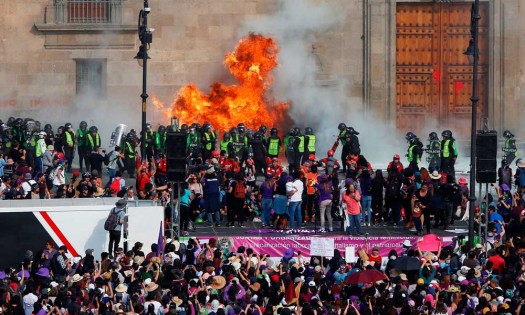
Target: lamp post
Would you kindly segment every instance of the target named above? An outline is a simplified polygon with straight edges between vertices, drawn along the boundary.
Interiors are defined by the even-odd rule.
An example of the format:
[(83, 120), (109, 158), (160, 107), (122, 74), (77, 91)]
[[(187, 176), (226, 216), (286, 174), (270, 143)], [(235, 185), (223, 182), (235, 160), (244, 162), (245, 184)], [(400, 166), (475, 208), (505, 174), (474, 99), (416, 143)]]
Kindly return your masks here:
[(470, 166), (469, 211), (469, 219), (468, 242), (471, 249), (474, 245), (474, 226), (475, 204), (476, 199), (475, 192), (476, 170), (476, 135), (477, 109), (479, 100), (478, 93), (478, 63), (479, 59), (478, 38), (478, 23), (480, 18), (479, 13), (479, 0), (475, 0), (472, 5), (471, 18), (471, 30), (470, 30), (472, 37), (469, 42), (469, 46), (464, 53), (468, 58), (470, 63), (473, 67), (473, 82), (472, 95), (470, 99), (472, 103), (471, 134), (471, 149)]
[(138, 35), (141, 43), (138, 52), (134, 59), (136, 59), (143, 70), (142, 87), (142, 94), (140, 95), (142, 100), (141, 137), (140, 145), (141, 157), (141, 162), (146, 160), (145, 146), (146, 136), (146, 112), (147, 104), (146, 102), (148, 97), (147, 90), (147, 63), (148, 59), (152, 59), (148, 55), (149, 46), (152, 42), (152, 29), (148, 29), (147, 17), (151, 10), (148, 4), (148, 0), (144, 0), (144, 8), (140, 11), (138, 19)]

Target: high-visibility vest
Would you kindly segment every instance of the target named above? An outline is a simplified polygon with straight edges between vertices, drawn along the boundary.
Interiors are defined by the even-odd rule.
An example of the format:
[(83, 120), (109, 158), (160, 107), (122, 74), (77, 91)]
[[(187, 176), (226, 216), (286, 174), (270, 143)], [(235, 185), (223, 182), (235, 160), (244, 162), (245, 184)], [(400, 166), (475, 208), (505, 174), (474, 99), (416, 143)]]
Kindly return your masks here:
[(226, 152), (228, 151), (228, 147), (231, 142), (231, 140), (229, 141), (221, 141), (220, 146), (220, 150), (222, 151), (226, 151)]
[(96, 148), (100, 147), (101, 143), (100, 136), (97, 132), (94, 140), (92, 134), (88, 134), (87, 137), (89, 147), (92, 151)]
[(441, 144), (439, 140), (431, 140), (429, 144), (429, 148), (431, 151), (429, 154), (430, 157), (438, 157), (441, 151)]
[(446, 139), (448, 140), (445, 140), (443, 149), (442, 153), (442, 157), (446, 158), (450, 156), (450, 150), (449, 145), (451, 140), (450, 139)]
[(162, 134), (161, 134), (157, 132), (155, 135), (155, 141), (156, 147), (162, 150), (166, 149), (165, 148), (166, 140), (166, 133)]
[(205, 132), (204, 135), (206, 141), (205, 148), (208, 151), (212, 150), (213, 146), (213, 143), (211, 141), (215, 138), (213, 133), (210, 134), (210, 133)]
[(30, 147), (34, 147), (36, 146), (36, 142), (34, 137), (32, 134), (30, 137)]
[(299, 153), (304, 153), (305, 145), (304, 136), (298, 136), (297, 138), (299, 139), (298, 150)]
[(345, 139), (346, 133), (346, 129), (345, 129), (341, 131), (339, 135), (340, 141), (343, 146), (347, 144), (346, 140)]
[(278, 138), (270, 138), (269, 141), (268, 150), (268, 154), (272, 156), (277, 156), (279, 153), (280, 146), (279, 145), (280, 139)]
[(419, 163), (419, 157), (418, 155), (414, 156), (414, 154), (413, 149), (417, 146), (414, 144), (410, 146), (408, 150), (408, 156), (407, 158), (409, 162), (411, 162), (416, 161), (414, 162)]
[(69, 131), (66, 131), (65, 134), (66, 138), (66, 142), (68, 146), (70, 146), (74, 144), (74, 140), (73, 137)]
[(154, 135), (152, 131), (148, 132), (145, 132), (145, 137), (144, 135), (145, 143), (145, 147), (149, 147), (149, 143), (151, 139)]
[(35, 157), (41, 157), (43, 153), (42, 151), (42, 147), (41, 143), (44, 142), (45, 144), (45, 140), (43, 139), (39, 139), (37, 142), (35, 155), (37, 156)]
[(136, 154), (136, 151), (133, 146), (129, 141), (126, 141), (126, 153), (127, 157), (131, 159), (135, 158)]
[(84, 130), (80, 129), (78, 129), (77, 132), (77, 144), (79, 147), (83, 147), (86, 146), (86, 132)]
[(307, 145), (308, 152), (315, 152), (316, 150), (316, 136), (314, 135), (308, 135), (308, 147)]

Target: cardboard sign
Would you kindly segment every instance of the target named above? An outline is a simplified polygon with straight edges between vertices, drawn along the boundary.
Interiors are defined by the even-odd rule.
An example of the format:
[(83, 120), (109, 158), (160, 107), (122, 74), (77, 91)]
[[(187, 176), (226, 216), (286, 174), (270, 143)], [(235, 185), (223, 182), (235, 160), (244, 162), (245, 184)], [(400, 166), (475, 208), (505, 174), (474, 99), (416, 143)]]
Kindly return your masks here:
[(310, 252), (311, 256), (316, 256), (333, 257), (334, 250), (335, 248), (334, 239), (332, 238), (312, 238), (310, 244)]
[(356, 253), (355, 248), (354, 246), (350, 246), (345, 248), (345, 261), (348, 263), (353, 263), (357, 261), (356, 258)]

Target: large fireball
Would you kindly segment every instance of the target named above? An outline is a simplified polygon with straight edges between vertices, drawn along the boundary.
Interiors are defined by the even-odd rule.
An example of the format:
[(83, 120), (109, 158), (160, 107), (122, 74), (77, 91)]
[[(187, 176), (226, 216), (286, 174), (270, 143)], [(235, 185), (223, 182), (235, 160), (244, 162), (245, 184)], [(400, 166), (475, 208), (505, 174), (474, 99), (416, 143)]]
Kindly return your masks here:
[(270, 88), (272, 81), (271, 71), (277, 67), (278, 46), (274, 39), (256, 34), (251, 34), (241, 39), (234, 51), (226, 54), (224, 63), (240, 84), (228, 86), (220, 82), (216, 82), (211, 85), (211, 90), (208, 95), (199, 90), (193, 82), (181, 88), (176, 99), (173, 104), (171, 116), (178, 117), (181, 123), (191, 124), (195, 122), (199, 123), (210, 122), (216, 130), (223, 132), (242, 122), (249, 128), (256, 129), (260, 126), (283, 128), (292, 121), (287, 114), (290, 105), (286, 102), (275, 102), (271, 94)]

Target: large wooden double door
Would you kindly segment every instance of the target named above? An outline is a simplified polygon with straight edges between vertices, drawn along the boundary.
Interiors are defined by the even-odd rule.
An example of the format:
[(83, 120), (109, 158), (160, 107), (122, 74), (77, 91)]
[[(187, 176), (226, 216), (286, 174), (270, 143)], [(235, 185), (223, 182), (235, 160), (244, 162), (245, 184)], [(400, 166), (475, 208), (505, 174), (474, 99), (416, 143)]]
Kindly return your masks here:
[[(439, 133), (446, 128), (452, 130), (456, 138), (470, 135), (471, 120), (472, 68), (463, 52), (467, 49), (471, 36), (470, 31), (471, 3), (462, 2), (460, 3), (398, 3), (396, 21), (396, 125), (399, 130), (416, 132), (422, 139), (426, 139), (426, 133), (433, 130)], [(487, 115), (488, 81), (488, 3), (482, 1), (480, 8), (479, 48), (480, 52), (478, 83), (479, 95), (478, 118)]]

